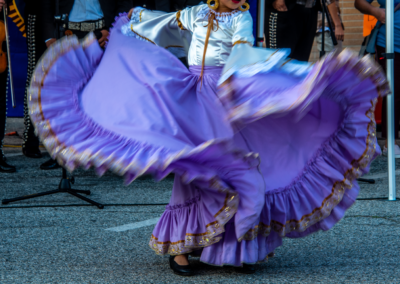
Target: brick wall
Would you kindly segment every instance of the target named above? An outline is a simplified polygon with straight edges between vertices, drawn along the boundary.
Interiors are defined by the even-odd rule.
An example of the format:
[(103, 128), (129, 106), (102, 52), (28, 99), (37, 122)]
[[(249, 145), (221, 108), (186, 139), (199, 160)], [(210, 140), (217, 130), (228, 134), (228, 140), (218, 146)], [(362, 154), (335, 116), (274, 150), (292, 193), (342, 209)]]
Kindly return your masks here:
[[(361, 44), (363, 40), (363, 21), (364, 17), (359, 11), (354, 8), (354, 0), (339, 0), (341, 12), (342, 19), (344, 23), (345, 29), (345, 39), (343, 43), (343, 47), (352, 49), (358, 53), (360, 49)], [(310, 59), (311, 62), (315, 62), (319, 57), (319, 52), (316, 46), (315, 41), (314, 44)], [(376, 1), (373, 1), (374, 5), (378, 5)]]

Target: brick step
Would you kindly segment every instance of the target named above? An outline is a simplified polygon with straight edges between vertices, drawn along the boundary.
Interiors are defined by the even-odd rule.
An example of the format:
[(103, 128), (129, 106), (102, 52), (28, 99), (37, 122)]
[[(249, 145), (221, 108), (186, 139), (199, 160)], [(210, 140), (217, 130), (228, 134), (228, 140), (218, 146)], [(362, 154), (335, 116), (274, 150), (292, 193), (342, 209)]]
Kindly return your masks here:
[(359, 15), (342, 15), (342, 20), (345, 21), (363, 21), (364, 17), (362, 14), (357, 14)]
[[(361, 34), (361, 36), (363, 32), (363, 28), (362, 26), (358, 27), (359, 26), (355, 27), (351, 27), (345, 26), (345, 35), (348, 34), (354, 33)], [(346, 24), (345, 22), (344, 24)]]
[(354, 6), (354, 2), (356, 1), (352, 0), (341, 0), (340, 3), (340, 5), (347, 3), (352, 3)]
[(363, 41), (363, 39), (345, 39), (345, 42), (343, 42), (347, 45), (354, 46), (361, 46), (361, 45)]
[(355, 7), (351, 8), (350, 7), (348, 8), (341, 9), (341, 13), (342, 17), (344, 15), (361, 15), (361, 14), (357, 9), (353, 8)]
[(340, 7), (341, 9), (349, 7), (352, 8), (354, 8), (354, 1), (350, 2), (340, 2)]
[[(344, 43), (343, 46), (343, 48), (347, 48), (353, 50), (357, 52), (359, 51), (361, 47), (361, 43), (356, 45), (348, 45)], [(316, 42), (314, 42), (312, 50), (312, 52), (319, 52), (318, 49)]]
[(363, 27), (363, 21), (361, 20), (357, 20), (359, 21), (344, 21), (345, 28), (356, 27)]
[(345, 40), (352, 39), (359, 39), (363, 40), (364, 38), (364, 37), (361, 31), (361, 33), (346, 33), (345, 31)]
[(364, 38), (363, 33), (362, 35), (362, 31), (361, 33), (345, 33), (345, 41), (350, 40), (361, 40), (361, 43)]

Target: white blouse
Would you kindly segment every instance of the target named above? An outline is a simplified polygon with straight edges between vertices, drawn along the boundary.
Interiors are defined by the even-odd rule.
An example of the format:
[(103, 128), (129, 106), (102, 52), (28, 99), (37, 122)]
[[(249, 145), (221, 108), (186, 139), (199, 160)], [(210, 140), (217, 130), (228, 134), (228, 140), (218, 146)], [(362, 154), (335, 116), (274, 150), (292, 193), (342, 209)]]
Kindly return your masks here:
[(205, 60), (205, 66), (224, 66), (227, 62), (230, 54), (234, 45), (241, 44), (247, 44), (252, 46), (254, 42), (252, 17), (248, 11), (244, 12), (237, 10), (230, 13), (217, 13), (213, 10), (209, 9), (207, 5), (199, 5), (174, 13), (168, 13), (146, 10), (140, 7), (135, 8), (131, 18), (130, 22), (122, 27), (122, 32), (126, 35), (138, 38), (166, 48), (179, 57), (187, 56), (189, 65), (202, 65), (202, 61), (204, 52), (204, 46), (206, 38), (209, 13), (215, 13), (214, 28), (210, 35)]
[(129, 23), (122, 26), (121, 30), (124, 35), (143, 40), (167, 49), (179, 58), (187, 56), (189, 65), (202, 65), (205, 41), (208, 27), (208, 18), (211, 12), (215, 14), (214, 29), (210, 35), (205, 60), (205, 66), (224, 66), (219, 82), (220, 85), (231, 76), (248, 77), (261, 72), (270, 72), (277, 69), (281, 72), (286, 72), (296, 76), (306, 77), (310, 70), (310, 64), (306, 62), (291, 61), (287, 59), (291, 49), (282, 49), (278, 50), (252, 47), (254, 42), (252, 17), (248, 11), (244, 12), (237, 10), (230, 13), (217, 13), (204, 4), (173, 13), (146, 10), (140, 7), (135, 8)]

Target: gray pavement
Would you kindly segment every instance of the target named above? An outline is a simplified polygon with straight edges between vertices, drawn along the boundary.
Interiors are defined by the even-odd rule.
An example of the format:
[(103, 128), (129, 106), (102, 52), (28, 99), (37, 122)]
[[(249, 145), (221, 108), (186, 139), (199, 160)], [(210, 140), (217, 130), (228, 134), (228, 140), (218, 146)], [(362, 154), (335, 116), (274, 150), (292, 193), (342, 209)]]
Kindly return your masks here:
[[(381, 198), (387, 198), (386, 157), (380, 157), (372, 164), (371, 175), (383, 174), (374, 185), (361, 184), (360, 200), (347, 212), (346, 217), (328, 232), (320, 232), (303, 239), (285, 239), (283, 246), (277, 249), (276, 256), (267, 263), (259, 265), (255, 275), (244, 275), (236, 273), (232, 267), (212, 267), (199, 262), (196, 258), (190, 259), (197, 270), (197, 276), (184, 278), (172, 274), (168, 266), (168, 258), (155, 255), (147, 246), (154, 225), (116, 232), (106, 229), (156, 218), (161, 215), (170, 195), (173, 181), (171, 177), (157, 183), (147, 176), (125, 187), (121, 178), (109, 173), (100, 178), (92, 171), (79, 170), (74, 173), (76, 181), (74, 188), (92, 190), (90, 198), (107, 205), (102, 211), (64, 193), (0, 206), (0, 283), (192, 283), (386, 283), (400, 283), (400, 202), (388, 202)], [(18, 196), (56, 188), (60, 179), (61, 170), (44, 172), (38, 169), (40, 163), (49, 158), (47, 154), (40, 160), (28, 159), (20, 154), (22, 149), (8, 146), (18, 146), (22, 140), (18, 137), (7, 137), (5, 150), (10, 162), (19, 168), (16, 174), (0, 174), (0, 199)], [(12, 119), (9, 124), (8, 131), (16, 130), (21, 134), (21, 119)], [(400, 174), (396, 181), (400, 186)], [(400, 170), (400, 159), (396, 165)]]

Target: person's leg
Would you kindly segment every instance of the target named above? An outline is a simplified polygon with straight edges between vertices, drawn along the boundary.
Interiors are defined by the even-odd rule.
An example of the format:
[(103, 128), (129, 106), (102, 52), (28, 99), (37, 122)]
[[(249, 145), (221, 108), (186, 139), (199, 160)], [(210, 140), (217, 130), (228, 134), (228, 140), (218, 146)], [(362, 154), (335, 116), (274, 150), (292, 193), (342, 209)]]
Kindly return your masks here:
[(305, 22), (302, 26), (302, 30), (301, 30), (299, 39), (296, 44), (295, 48), (292, 52), (292, 58), (301, 61), (308, 61), (310, 56), (315, 36), (317, 27), (318, 12), (316, 7), (310, 8), (306, 8), (300, 5), (297, 5), (296, 21), (297, 22)]
[[(334, 48), (334, 46), (329, 31), (325, 31), (324, 36), (324, 50), (325, 52), (329, 52), (333, 50)], [(317, 45), (318, 51), (321, 51), (322, 49), (322, 33), (317, 33), (316, 37), (315, 37)]]
[(337, 41), (338, 43), (338, 45), (333, 48), (336, 48), (337, 51), (340, 52), (343, 50), (343, 41), (339, 40)]
[(4, 72), (0, 74), (0, 172), (7, 173), (11, 173), (16, 171), (15, 167), (7, 163), (4, 155), (3, 148), (5, 134), (6, 128), (7, 104), (7, 85), (8, 71), (8, 67)]
[(34, 158), (38, 158), (42, 157), (39, 148), (39, 141), (34, 131), (34, 127), (30, 119), (29, 113), (28, 102), (28, 90), (30, 86), (31, 78), (37, 63), (39, 59), (45, 51), (46, 47), (40, 31), (40, 24), (38, 21), (38, 16), (35, 14), (31, 14), (28, 10), (25, 16), (26, 23), (27, 37), (26, 36), (28, 55), (28, 62), (27, 75), (25, 95), (24, 104), (24, 120), (25, 128), (23, 136), (23, 143), (22, 147), (24, 155), (28, 157)]
[(286, 12), (280, 12), (272, 8), (266, 10), (265, 35), (266, 47), (274, 49), (281, 48), (291, 48), (292, 55), (297, 43), (299, 36), (298, 30), (301, 23), (296, 22), (294, 15), (296, 14), (296, 7), (290, 9)]

